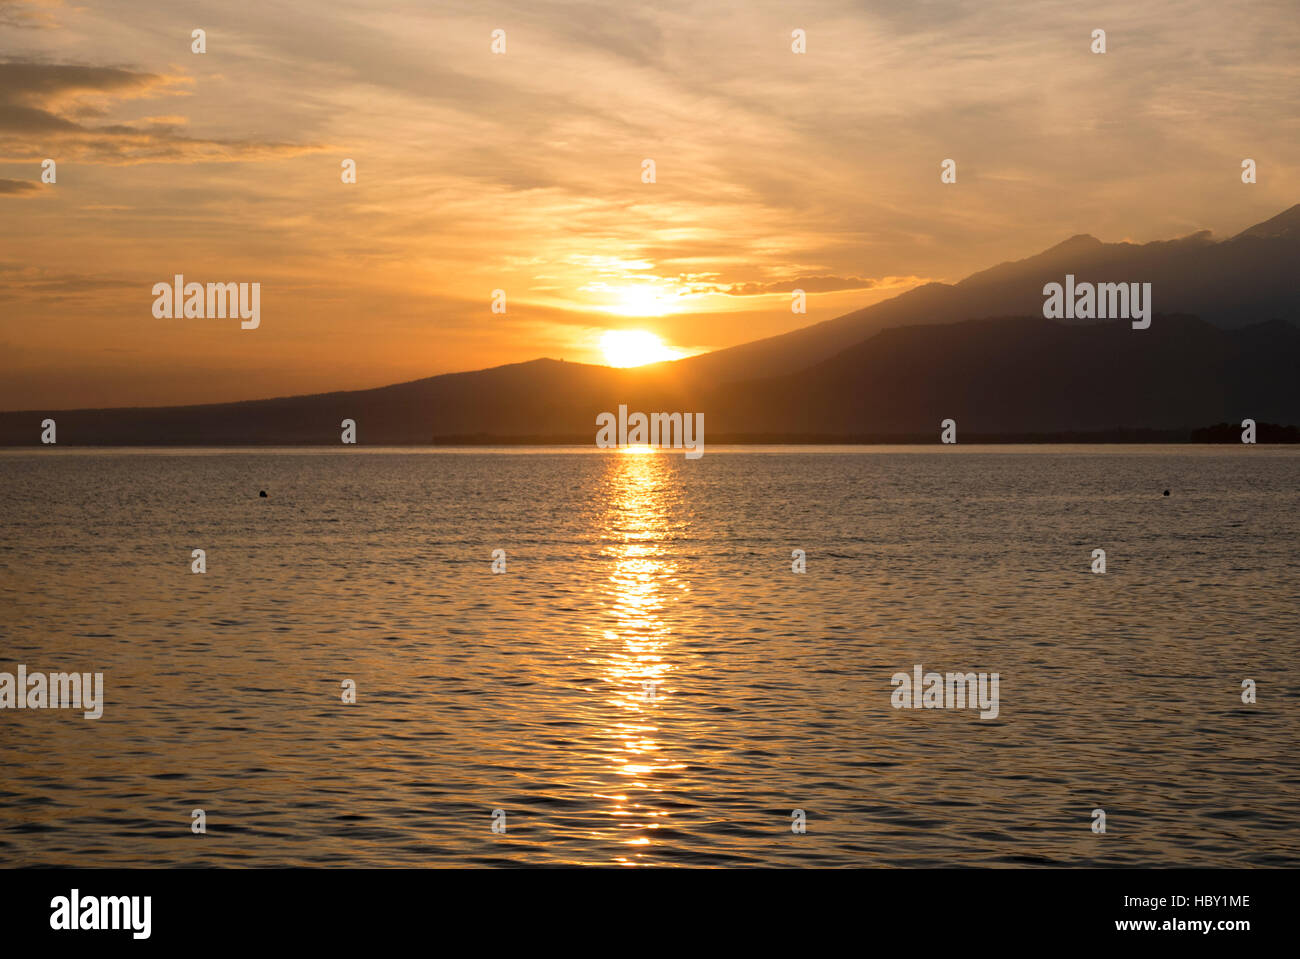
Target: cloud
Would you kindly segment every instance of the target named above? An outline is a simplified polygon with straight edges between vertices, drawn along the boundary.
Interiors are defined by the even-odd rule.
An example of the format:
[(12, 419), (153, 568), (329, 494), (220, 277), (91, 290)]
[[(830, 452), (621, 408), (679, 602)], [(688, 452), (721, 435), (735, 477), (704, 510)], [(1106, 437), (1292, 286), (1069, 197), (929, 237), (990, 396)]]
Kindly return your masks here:
[(155, 88), (176, 82), (175, 78), (111, 67), (40, 63), (31, 61), (7, 61), (0, 64), (0, 95), (8, 102), (27, 102), (41, 100), (52, 105), (58, 105), (79, 94), (90, 93), (112, 93), (118, 95), (143, 95)]
[(59, 25), (50, 11), (63, 5), (61, 0), (0, 0), (0, 25), (19, 28), (43, 29), (55, 27)]
[(797, 288), (809, 293), (817, 293), (890, 289), (914, 286), (928, 281), (924, 278), (912, 276), (905, 277), (889, 276), (881, 278), (827, 276), (805, 276), (792, 279), (758, 283), (738, 283), (719, 287), (717, 291), (736, 296), (754, 296), (791, 292)]
[(181, 131), (187, 118), (174, 115), (149, 118), (131, 123), (85, 124), (86, 117), (104, 117), (125, 99), (186, 94), (192, 81), (184, 76), (147, 73), (116, 67), (10, 61), (0, 63), (0, 161), (25, 162), (56, 152), (59, 158), (105, 164), (126, 164), (146, 162), (235, 162), (294, 156), (322, 149), (318, 146), (247, 138), (219, 140), (190, 136)]
[(29, 196), (39, 191), (39, 187), (35, 182), (26, 180), (0, 179), (0, 196)]
[[(148, 285), (144, 283), (116, 278), (74, 273), (62, 273), (38, 267), (9, 262), (0, 262), (0, 301), (36, 297), (42, 300), (98, 296), (115, 291), (140, 290)], [(1, 184), (15, 181), (0, 181)]]

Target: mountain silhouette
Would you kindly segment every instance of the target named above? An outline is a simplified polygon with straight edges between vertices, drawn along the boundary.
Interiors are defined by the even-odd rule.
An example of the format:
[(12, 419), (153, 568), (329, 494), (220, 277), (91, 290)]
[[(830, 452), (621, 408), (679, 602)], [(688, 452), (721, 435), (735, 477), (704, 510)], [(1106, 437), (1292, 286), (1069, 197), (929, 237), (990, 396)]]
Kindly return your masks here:
[(1180, 239), (1143, 244), (1105, 243), (1089, 235), (1075, 236), (1034, 256), (985, 269), (955, 284), (929, 283), (872, 306), (809, 327), (680, 361), (680, 375), (726, 382), (794, 372), (828, 358), (887, 327), (1014, 315), (1041, 316), (1044, 284), (1062, 281), (1068, 272), (1080, 282), (1152, 282), (1154, 307), (1159, 312), (1195, 315), (1213, 325), (1231, 329), (1266, 320), (1300, 318), (1300, 283), (1296, 277), (1296, 264), (1300, 262), (1300, 208), (1299, 204), (1224, 241), (1214, 241), (1207, 230)]
[[(339, 444), (342, 419), (354, 419), (363, 445), (423, 445), (435, 442), (594, 442), (596, 414), (619, 409), (706, 413), (706, 440), (937, 437), (941, 419), (956, 419), (960, 437), (1038, 436), (1109, 431), (1163, 431), (1161, 438), (1190, 438), (1192, 431), (1247, 418), (1278, 424), (1300, 423), (1300, 327), (1300, 284), (1293, 273), (1300, 258), (1299, 205), (1222, 242), (1203, 234), (1138, 245), (1076, 236), (1025, 260), (1000, 264), (953, 284), (930, 283), (870, 307), (786, 334), (682, 360), (627, 370), (545, 359), (429, 378), (373, 389), (200, 406), (0, 413), (0, 445), (39, 445), (42, 419), (53, 416), (63, 445), (182, 445)], [(1042, 318), (1044, 283), (1062, 282), (1068, 272), (1079, 282), (1151, 282), (1154, 316), (1150, 329), (1134, 330), (1128, 321), (1055, 321)]]
[(813, 426), (832, 435), (938, 434), (942, 419), (956, 419), (960, 433), (987, 435), (1131, 429), (1176, 430), (1251, 417), (1258, 422), (1300, 422), (1300, 392), (1295, 386), (1300, 368), (1300, 328), (1283, 321), (1270, 321), (1237, 330), (1221, 330), (1195, 317), (1157, 314), (1148, 330), (1133, 330), (1127, 320), (1090, 326), (1068, 325), (1035, 317), (1014, 317), (890, 328), (802, 372), (719, 391), (701, 404), (714, 413), (712, 427), (723, 433), (797, 433)]

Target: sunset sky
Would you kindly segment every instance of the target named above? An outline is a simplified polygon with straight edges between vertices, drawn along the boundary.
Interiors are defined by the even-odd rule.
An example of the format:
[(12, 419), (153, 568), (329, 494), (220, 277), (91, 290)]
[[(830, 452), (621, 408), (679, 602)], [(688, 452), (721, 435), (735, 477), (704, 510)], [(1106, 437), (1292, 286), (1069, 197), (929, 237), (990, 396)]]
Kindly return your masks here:
[[(732, 345), (834, 317), (931, 279), (953, 281), (997, 262), (1029, 256), (1076, 233), (1141, 243), (1207, 229), (1226, 237), (1296, 203), (1300, 24), (1294, 3), (879, 2), (732, 3), (685, 0), (642, 6), (554, 2), (184, 2), (0, 0), (0, 410), (203, 402), (364, 387), (545, 356), (604, 363), (608, 330), (648, 330), (681, 355)], [(154, 319), (150, 287), (179, 273), (196, 282), (261, 282), (261, 328), (251, 332), (226, 319)], [(790, 289), (810, 292), (807, 316), (790, 313)], [(1258, 161), (1259, 184), (1240, 183), (1241, 158)], [(1107, 30), (1107, 54), (1089, 53), (1092, 29)], [(939, 183), (944, 158), (957, 160), (958, 183)], [(792, 29), (807, 30), (807, 54), (791, 53)], [(57, 161), (57, 184), (39, 182), (44, 158)], [(356, 160), (358, 183), (341, 183), (342, 159)], [(492, 290), (506, 290), (507, 314), (490, 312)], [(207, 53), (191, 53), (193, 29), (207, 30)], [(507, 53), (490, 52), (492, 30), (506, 30)], [(656, 162), (657, 183), (640, 182), (644, 158)]]

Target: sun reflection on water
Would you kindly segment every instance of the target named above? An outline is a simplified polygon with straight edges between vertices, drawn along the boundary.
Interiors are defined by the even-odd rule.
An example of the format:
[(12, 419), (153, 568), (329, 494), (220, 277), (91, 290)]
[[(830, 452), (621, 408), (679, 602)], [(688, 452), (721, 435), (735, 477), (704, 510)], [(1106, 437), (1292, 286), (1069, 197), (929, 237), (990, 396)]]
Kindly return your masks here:
[[(666, 608), (672, 594), (686, 589), (664, 541), (675, 524), (673, 479), (668, 455), (635, 455), (609, 458), (607, 531), (614, 564), (607, 581), (609, 628), (604, 630), (606, 656), (602, 664), (611, 713), (606, 736), (618, 744), (610, 753), (611, 771), (621, 785), (598, 798), (610, 804), (608, 812), (619, 820), (618, 842), (635, 848), (654, 845), (653, 833), (668, 814), (657, 806), (654, 799), (665, 790), (662, 773), (684, 767), (662, 758), (656, 716), (671, 700), (673, 675), (677, 668), (672, 661), (673, 639)], [(632, 852), (615, 860), (630, 865), (640, 861), (641, 853)]]

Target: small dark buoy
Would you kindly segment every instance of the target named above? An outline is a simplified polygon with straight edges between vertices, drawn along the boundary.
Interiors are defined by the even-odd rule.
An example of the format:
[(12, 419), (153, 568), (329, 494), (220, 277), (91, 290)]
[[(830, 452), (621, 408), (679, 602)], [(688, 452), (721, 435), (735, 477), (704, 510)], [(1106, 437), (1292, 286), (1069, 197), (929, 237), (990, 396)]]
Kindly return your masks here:
[[(265, 490), (261, 490), (259, 494), (259, 497), (263, 498), (267, 498), (268, 494)], [(1168, 495), (1168, 493), (1166, 490), (1166, 495)]]
[(1166, 488), (1163, 493), (1163, 495), (1167, 497), (1170, 495), (1170, 491)]

